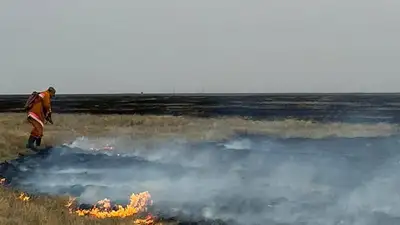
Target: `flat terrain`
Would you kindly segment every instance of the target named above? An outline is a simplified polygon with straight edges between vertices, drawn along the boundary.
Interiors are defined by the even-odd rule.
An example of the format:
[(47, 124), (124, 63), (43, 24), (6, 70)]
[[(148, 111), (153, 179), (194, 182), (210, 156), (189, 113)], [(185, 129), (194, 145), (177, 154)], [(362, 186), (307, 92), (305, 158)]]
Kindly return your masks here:
[[(336, 136), (341, 137), (371, 137), (397, 135), (399, 130), (399, 126), (385, 123), (375, 124), (315, 123), (306, 121), (296, 120), (268, 121), (254, 121), (236, 117), (215, 119), (211, 118), (194, 118), (186, 116), (181, 117), (165, 116), (111, 115), (107, 116), (103, 115), (55, 114), (53, 118), (55, 125), (46, 125), (45, 130), (44, 145), (56, 145), (68, 142), (82, 136), (91, 137), (124, 137), (142, 141), (159, 139), (182, 138), (193, 140), (214, 140), (223, 139), (233, 135), (238, 132), (245, 133), (265, 134), (282, 137), (296, 137), (319, 138)], [(72, 225), (85, 224), (132, 224), (132, 220), (128, 219), (114, 220), (97, 220), (73, 216), (68, 213), (65, 206), (67, 198), (43, 197), (26, 202), (17, 199), (17, 193), (7, 189), (0, 189), (0, 224), (9, 225), (20, 225), (25, 224), (36, 225), (55, 225), (68, 224)], [(16, 158), (19, 153), (28, 153), (23, 149), (31, 127), (25, 122), (25, 114), (15, 113), (5, 113), (0, 115), (0, 127), (2, 135), (0, 137), (0, 161)]]
[[(371, 124), (323, 123), (289, 119), (280, 121), (260, 120), (249, 120), (238, 117), (212, 118), (202, 118), (179, 116), (151, 116), (129, 115), (98, 115), (76, 114), (53, 114), (55, 125), (46, 125), (45, 130), (44, 144), (61, 144), (81, 136), (92, 137), (128, 137), (145, 140), (148, 138), (166, 138), (183, 137), (192, 140), (211, 140), (222, 139), (239, 132), (257, 133), (285, 137), (296, 137), (319, 138), (335, 136), (340, 137), (363, 137), (384, 136), (398, 134), (399, 125), (383, 123)], [(0, 159), (7, 159), (14, 158), (22, 148), (23, 149), (30, 131), (31, 127), (26, 121), (25, 114), (19, 113), (2, 113), (0, 117), (0, 127), (2, 135), (0, 138)]]
[[(232, 116), (243, 116), (255, 118), (272, 120), (294, 118), (302, 120), (311, 120), (321, 122), (375, 123), (380, 122), (400, 123), (400, 94), (156, 94), (150, 94), (136, 95), (130, 94), (108, 95), (58, 95), (53, 101), (53, 108), (55, 112), (62, 113), (123, 114), (156, 115), (181, 115), (203, 117)], [(0, 99), (0, 112), (22, 112), (22, 108), (28, 96), (24, 95), (2, 95)]]

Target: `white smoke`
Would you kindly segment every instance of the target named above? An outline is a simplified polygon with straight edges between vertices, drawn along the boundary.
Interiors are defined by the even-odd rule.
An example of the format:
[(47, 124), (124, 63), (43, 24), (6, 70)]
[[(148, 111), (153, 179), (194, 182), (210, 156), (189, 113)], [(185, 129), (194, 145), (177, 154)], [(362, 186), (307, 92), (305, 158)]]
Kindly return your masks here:
[[(26, 185), (32, 185), (40, 191), (55, 194), (77, 194), (81, 202), (92, 203), (103, 198), (126, 201), (132, 192), (150, 191), (155, 204), (165, 210), (175, 208), (193, 215), (217, 219), (230, 220), (240, 224), (290, 224), (357, 225), (390, 224), (400, 217), (400, 193), (399, 156), (393, 151), (399, 144), (395, 138), (370, 139), (341, 139), (313, 140), (309, 139), (289, 140), (276, 140), (269, 138), (257, 138), (245, 137), (218, 143), (193, 143), (182, 140), (172, 140), (168, 142), (142, 143), (134, 142), (124, 139), (94, 139), (80, 138), (53, 153), (22, 182)], [(104, 149), (104, 146), (113, 147)]]

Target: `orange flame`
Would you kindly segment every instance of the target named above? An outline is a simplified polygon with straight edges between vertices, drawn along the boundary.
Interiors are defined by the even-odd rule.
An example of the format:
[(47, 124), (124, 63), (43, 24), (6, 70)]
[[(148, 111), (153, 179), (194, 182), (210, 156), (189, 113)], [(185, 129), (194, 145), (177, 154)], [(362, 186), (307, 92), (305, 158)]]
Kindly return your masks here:
[[(148, 192), (143, 192), (135, 195), (134, 192), (130, 197), (130, 203), (124, 207), (120, 205), (112, 205), (109, 199), (105, 199), (98, 201), (96, 205), (91, 209), (87, 210), (83, 209), (76, 209), (76, 198), (70, 197), (66, 205), (65, 205), (69, 210), (70, 213), (78, 214), (76, 215), (80, 216), (90, 216), (101, 219), (113, 217), (118, 217), (123, 218), (130, 217), (134, 217), (133, 224), (138, 225), (155, 225), (155, 219), (149, 212), (145, 218), (140, 217), (143, 213), (147, 213), (147, 206), (154, 203), (150, 200), (151, 196)], [(21, 193), (17, 198), (25, 202), (30, 200), (30, 197), (25, 193)]]
[[(136, 219), (134, 222), (134, 224), (141, 225), (153, 225), (155, 224), (153, 216), (150, 214), (145, 217), (147, 218), (141, 219)], [(158, 224), (161, 225), (163, 224)]]
[(66, 205), (65, 205), (70, 211), (71, 213), (72, 211), (73, 205), (76, 199), (76, 198), (69, 197), (69, 199)]
[(23, 193), (21, 193), (18, 198), (23, 201), (29, 201), (30, 199), (30, 198), (27, 194)]
[[(75, 200), (74, 198), (70, 198), (66, 205), (69, 209), (71, 213), (74, 213), (80, 216), (90, 216), (101, 219), (113, 217), (118, 217), (122, 218), (134, 216), (137, 217), (138, 215), (147, 211), (147, 206), (152, 203), (150, 194), (147, 192), (143, 192), (138, 194), (132, 194), (130, 197), (130, 203), (124, 207), (120, 205), (116, 205), (113, 207), (109, 199), (105, 199), (98, 201), (96, 205), (91, 209), (86, 210), (84, 209), (73, 209), (73, 207)], [(139, 218), (135, 219), (134, 224), (147, 225), (154, 224), (154, 218), (149, 214), (145, 219)]]

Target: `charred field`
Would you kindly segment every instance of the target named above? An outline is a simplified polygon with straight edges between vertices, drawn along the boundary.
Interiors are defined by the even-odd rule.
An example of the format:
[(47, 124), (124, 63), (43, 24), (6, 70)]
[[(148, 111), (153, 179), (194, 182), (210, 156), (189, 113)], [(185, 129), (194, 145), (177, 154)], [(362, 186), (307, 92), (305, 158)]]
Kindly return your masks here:
[[(38, 154), (25, 150), (24, 146), (30, 127), (25, 121), (25, 115), (19, 111), (17, 102), (23, 102), (23, 97), (19, 96), (0, 98), (3, 104), (0, 126), (2, 130), (0, 141), (0, 173), (3, 185), (0, 191), (0, 224), (10, 225), (31, 224), (106, 224), (230, 224), (235, 225), (282, 224), (352, 224), (356, 225), (395, 224), (400, 222), (399, 190), (400, 178), (396, 172), (400, 168), (399, 135), (396, 95), (311, 95), (203, 96), (175, 97), (133, 96), (130, 103), (129, 96), (62, 96), (56, 99), (54, 120), (55, 124), (46, 126), (43, 145), (52, 145)], [(119, 109), (122, 114), (115, 114), (115, 109)]]

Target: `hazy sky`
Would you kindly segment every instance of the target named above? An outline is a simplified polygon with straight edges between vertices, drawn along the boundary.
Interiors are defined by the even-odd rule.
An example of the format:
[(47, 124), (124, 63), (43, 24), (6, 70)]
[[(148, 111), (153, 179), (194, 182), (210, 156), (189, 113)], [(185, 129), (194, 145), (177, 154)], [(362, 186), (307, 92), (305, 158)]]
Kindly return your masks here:
[(113, 1), (109, 0), (2, 0), (0, 4), (0, 77), (0, 93), (29, 93), (33, 90), (42, 90), (52, 84), (61, 93), (158, 92), (226, 92), (400, 92), (400, 0), (202, 0), (192, 1), (188, 0), (148, 1), (122, 0)]

